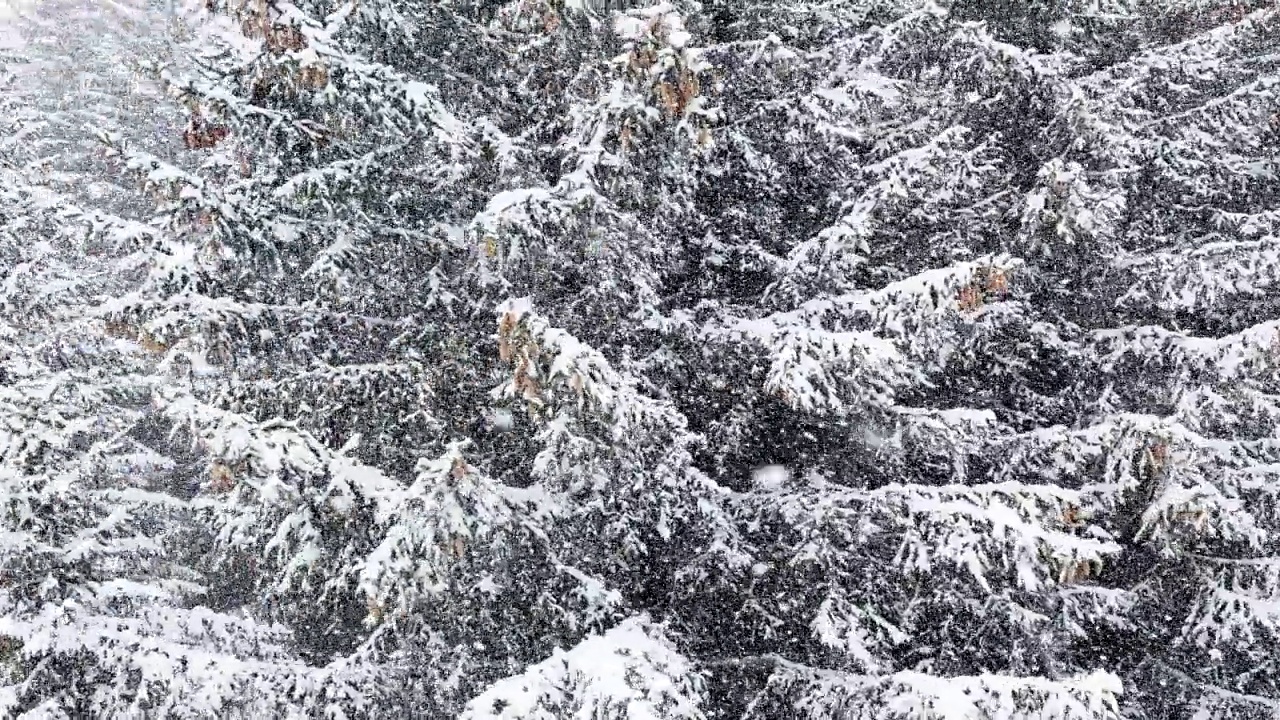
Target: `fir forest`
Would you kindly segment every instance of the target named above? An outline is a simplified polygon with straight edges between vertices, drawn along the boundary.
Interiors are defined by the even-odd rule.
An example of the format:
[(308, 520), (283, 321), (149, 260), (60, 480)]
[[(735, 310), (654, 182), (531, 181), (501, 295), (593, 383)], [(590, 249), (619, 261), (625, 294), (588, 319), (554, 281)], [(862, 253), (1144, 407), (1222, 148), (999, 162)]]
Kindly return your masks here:
[(1252, 0), (0, 0), (0, 720), (1275, 720), (1280, 717), (1280, 2)]

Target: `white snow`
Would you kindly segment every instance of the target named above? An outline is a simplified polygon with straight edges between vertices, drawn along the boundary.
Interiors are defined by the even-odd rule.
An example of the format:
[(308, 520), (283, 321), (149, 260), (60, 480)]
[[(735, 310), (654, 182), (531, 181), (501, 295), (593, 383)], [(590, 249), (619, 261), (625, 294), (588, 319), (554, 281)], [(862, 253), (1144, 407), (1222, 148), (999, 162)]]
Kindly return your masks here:
[(752, 474), (753, 485), (756, 489), (767, 492), (781, 490), (791, 478), (791, 472), (783, 465), (766, 465), (755, 469)]

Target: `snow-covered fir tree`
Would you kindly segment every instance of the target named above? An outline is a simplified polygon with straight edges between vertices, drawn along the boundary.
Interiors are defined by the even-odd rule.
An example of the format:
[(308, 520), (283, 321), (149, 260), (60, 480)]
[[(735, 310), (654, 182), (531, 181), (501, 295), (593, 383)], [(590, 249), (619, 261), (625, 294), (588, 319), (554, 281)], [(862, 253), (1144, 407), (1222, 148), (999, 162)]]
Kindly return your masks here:
[[(554, 12), (531, 27), (527, 8), (505, 8), (485, 26), (426, 8), (404, 20), (415, 27), (387, 28), (366, 5), (346, 13), (291, 6), (225, 8), (203, 28), (203, 72), (172, 86), (193, 111), (185, 140), (209, 159), (186, 168), (105, 138), (162, 199), (153, 270), (143, 288), (110, 304), (111, 319), (149, 337), (175, 380), (162, 396), (163, 412), (209, 453), (206, 516), (218, 539), (213, 554), (228, 595), (248, 590), (260, 598), (253, 611), (290, 625), (304, 655), (336, 673), (375, 673), (379, 692), (352, 699), (325, 691), (304, 701), (321, 712), (369, 713), (404, 706), (425, 717), (454, 714), (483, 687), (625, 618), (671, 592), (672, 576), (636, 567), (647, 557), (685, 572), (734, 553), (732, 522), (716, 500), (724, 493), (692, 464), (692, 435), (669, 402), (645, 396), (632, 375), (536, 311), (543, 295), (507, 304), (522, 268), (500, 264), (521, 247), (514, 235), (500, 243), (494, 232), (525, 189), (508, 172), (486, 181), (484, 163), (518, 163), (502, 146), (527, 154), (502, 127), (461, 115), (476, 108), (411, 74), (431, 49), (410, 37), (420, 33), (474, 33), (468, 52), (489, 52), (470, 72), (519, 73), (511, 49), (535, 44)], [(551, 222), (587, 229), (586, 203), (570, 185), (541, 192)], [(526, 253), (569, 270), (569, 259), (544, 228), (531, 226)], [(387, 62), (369, 53), (374, 39), (406, 46)], [(601, 268), (619, 279), (638, 262)], [(485, 38), (504, 31), (512, 37), (490, 49)]]
[[(685, 2), (214, 0), (185, 8), (187, 69), (164, 75), (188, 121), (176, 156), (108, 127), (103, 144), (154, 199), (153, 219), (124, 238), (145, 278), (96, 305), (105, 328), (148, 354), (85, 361), (109, 395), (57, 401), (58, 422), (150, 423), (173, 439), (149, 445), (189, 494), (74, 495), (75, 534), (107, 522), (132, 554), (109, 570), (136, 589), (180, 577), (201, 587), (193, 595), (157, 597), (138, 612), (207, 613), (253, 642), (166, 640), (230, 657), (225, 683), (198, 673), (147, 684), (153, 714), (438, 718), (1264, 718), (1279, 708), (1275, 491), (1280, 445), (1275, 149), (1280, 130), (1274, 6), (1177, 0), (942, 2), (927, 0)], [(103, 489), (124, 480), (102, 468), (125, 436), (83, 433), (61, 453), (13, 476), (15, 503), (74, 502), (49, 476)], [(15, 676), (10, 703), (62, 702), (67, 714), (143, 710), (134, 695), (94, 695), (117, 665), (67, 665), (65, 688)], [(23, 526), (12, 563), (66, 563), (60, 526)], [(131, 569), (144, 545), (176, 570)], [(202, 560), (164, 543), (199, 537)], [(18, 239), (13, 252), (60, 257)], [(100, 537), (93, 558), (116, 557)], [(135, 387), (147, 408), (120, 399)]]
[[(170, 445), (149, 406), (157, 382), (143, 348), (148, 341), (101, 322), (94, 309), (101, 295), (119, 291), (136, 260), (121, 252), (151, 234), (145, 226), (109, 211), (128, 207), (95, 156), (91, 129), (122, 125), (155, 101), (108, 92), (68, 97), (57, 73), (66, 59), (42, 44), (82, 39), (52, 25), (49, 5), (28, 10), (14, 26), (32, 42), (15, 44), (7, 64), (0, 162), (0, 461), (0, 716), (18, 718), (140, 717), (259, 717), (278, 714), (280, 685), (308, 676), (309, 668), (291, 653), (287, 629), (210, 608), (192, 547), (204, 534), (191, 520), (189, 459)], [(120, 57), (102, 66), (85, 57), (75, 84), (108, 79)], [(55, 15), (81, 29), (100, 28), (98, 15)], [(97, 201), (92, 209), (76, 203), (80, 199)]]

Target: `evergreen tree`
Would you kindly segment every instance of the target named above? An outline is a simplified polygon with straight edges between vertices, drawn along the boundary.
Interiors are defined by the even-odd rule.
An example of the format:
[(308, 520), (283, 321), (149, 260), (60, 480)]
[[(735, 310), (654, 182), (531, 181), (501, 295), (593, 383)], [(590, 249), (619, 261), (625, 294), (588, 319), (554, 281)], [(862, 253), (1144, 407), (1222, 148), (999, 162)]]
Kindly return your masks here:
[(208, 470), (195, 504), (210, 544), (213, 608), (282, 623), (308, 668), (275, 697), (292, 712), (345, 716), (849, 718), (1014, 717), (1064, 718), (1257, 717), (1276, 708), (1274, 516), (1276, 321), (1274, 8), (1207, 9), (1196, 3), (679, 2), (609, 12), (548, 1), (421, 3), (213, 2), (190, 48), (199, 72), (168, 78), (192, 116), (184, 137), (192, 156), (170, 162), (112, 135), (107, 142), (159, 197), (144, 283), (106, 308), (113, 323), (139, 331), (168, 373), (156, 411), (198, 447)]
[[(690, 436), (668, 404), (645, 399), (635, 381), (594, 350), (518, 303), (501, 309), (498, 343), (493, 342), (495, 300), (531, 282), (510, 259), (484, 224), (503, 210), (471, 206), (487, 162), (497, 161), (502, 128), (460, 116), (469, 103), (442, 95), (410, 74), (429, 47), (361, 11), (335, 15), (317, 7), (241, 7), (242, 28), (211, 21), (202, 73), (172, 85), (194, 112), (186, 137), (191, 149), (212, 151), (203, 166), (185, 168), (105, 138), (162, 198), (151, 278), (114, 307), (113, 321), (136, 326), (189, 382), (161, 395), (162, 412), (190, 434), (210, 457), (205, 516), (217, 538), (213, 553), (216, 575), (262, 599), (254, 611), (291, 626), (303, 652), (316, 665), (369, 668), (387, 678), (372, 707), (407, 707), (424, 715), (452, 714), (485, 685), (670, 594), (672, 577), (635, 567), (646, 556), (675, 568), (694, 567), (734, 532), (712, 499), (718, 488), (690, 465)], [(517, 46), (532, 42), (561, 16), (548, 7), (533, 26), (526, 7), (497, 12), (494, 24)], [(531, 226), (527, 248), (537, 267), (570, 266), (544, 229)], [(412, 16), (425, 34), (468, 29), (468, 13), (423, 11)], [(544, 195), (550, 213), (591, 213), (568, 180)], [(482, 423), (521, 405), (519, 428), (504, 434)], [(325, 712), (369, 713), (369, 706), (344, 705), (327, 690), (316, 701)], [(373, 37), (406, 43), (400, 52), (374, 58)], [(548, 220), (587, 229), (589, 216)], [(246, 32), (264, 54), (237, 49)], [(478, 209), (481, 217), (469, 231), (456, 224)], [(514, 73), (509, 56), (487, 72)], [(597, 269), (621, 278), (622, 265)], [(313, 23), (305, 10), (330, 19)]]
[[(216, 716), (259, 717), (276, 713), (280, 683), (307, 672), (286, 650), (287, 632), (235, 614), (216, 613), (203, 604), (202, 576), (191, 565), (187, 544), (200, 542), (199, 529), (190, 522), (185, 468), (153, 421), (148, 402), (156, 379), (134, 336), (118, 340), (119, 326), (104, 328), (93, 309), (102, 294), (116, 292), (135, 261), (119, 251), (150, 235), (148, 228), (108, 211), (124, 207), (90, 150), (97, 145), (80, 123), (86, 118), (111, 128), (136, 110), (113, 87), (65, 102), (49, 69), (64, 59), (53, 50), (34, 43), (17, 47), (11, 64), (0, 158), (0, 420), (0, 711), (6, 717)], [(63, 32), (38, 13), (17, 26), (28, 36)], [(97, 16), (64, 15), (81, 29), (94, 28)], [(99, 82), (98, 68), (87, 58), (83, 76)], [(73, 202), (72, 194), (101, 204), (89, 210)], [(124, 102), (91, 108), (103, 97)]]

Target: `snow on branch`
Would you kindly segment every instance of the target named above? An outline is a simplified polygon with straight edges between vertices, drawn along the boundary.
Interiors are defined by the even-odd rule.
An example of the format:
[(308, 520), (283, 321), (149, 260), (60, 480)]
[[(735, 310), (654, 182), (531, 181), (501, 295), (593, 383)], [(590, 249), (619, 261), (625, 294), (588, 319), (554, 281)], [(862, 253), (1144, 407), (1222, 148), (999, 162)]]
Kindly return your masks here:
[(1080, 430), (1046, 429), (1005, 439), (1000, 477), (1033, 477), (1077, 488), (1083, 513), (1094, 514), (1125, 540), (1149, 543), (1167, 554), (1179, 554), (1191, 543), (1213, 539), (1257, 546), (1266, 536), (1245, 504), (1248, 472), (1262, 463), (1275, 462), (1280, 448), (1270, 441), (1245, 442), (1209, 439), (1178, 422), (1148, 415), (1116, 414)]
[[(280, 590), (310, 585), (315, 574), (335, 550), (326, 534), (334, 518), (345, 517), (367, 504), (377, 519), (384, 521), (401, 507), (404, 488), (377, 469), (354, 461), (342, 451), (332, 451), (309, 433), (280, 420), (262, 422), (201, 402), (184, 392), (170, 388), (157, 395), (158, 408), (176, 424), (175, 430), (186, 430), (210, 460), (207, 479), (203, 486), (207, 497), (200, 502), (214, 513), (220, 540), (228, 546), (270, 559), (278, 572), (273, 581)], [(346, 576), (333, 573), (322, 578), (325, 589), (346, 593)]]
[(674, 422), (679, 426), (673, 407), (645, 398), (633, 380), (616, 371), (602, 354), (564, 330), (553, 327), (535, 312), (527, 299), (509, 300), (499, 306), (498, 336), (500, 359), (514, 365), (514, 377), (494, 391), (495, 396), (502, 398), (522, 398), (535, 410), (549, 407), (575, 405), (581, 410), (592, 410), (608, 416), (619, 435), (635, 427), (656, 426)]
[(828, 268), (837, 269), (866, 260), (873, 250), (871, 245), (876, 229), (876, 215), (885, 207), (922, 191), (926, 191), (941, 178), (955, 177), (956, 173), (941, 172), (938, 168), (961, 163), (953, 154), (957, 146), (962, 145), (968, 133), (965, 127), (950, 127), (921, 146), (906, 148), (861, 170), (875, 182), (843, 205), (841, 217), (836, 224), (821, 231), (816, 236), (797, 245), (789, 254), (789, 274), (809, 275), (822, 272)]
[(437, 593), (445, 590), (449, 569), (492, 541), (492, 536), (511, 530), (516, 523), (515, 511), (506, 501), (500, 486), (467, 463), (463, 455), (464, 443), (452, 443), (442, 457), (419, 462), (417, 478), (399, 497), (400, 503), (385, 520), (387, 531), (380, 543), (363, 563), (360, 572), (361, 592), (384, 603), (393, 588), (398, 601), (408, 604), (420, 593)]
[(590, 637), (567, 651), (558, 649), (552, 657), (527, 669), (524, 673), (498, 682), (468, 703), (459, 720), (558, 720), (571, 717), (592, 718), (596, 720), (703, 720), (701, 709), (703, 680), (691, 661), (679, 653), (661, 627), (642, 616), (630, 618), (602, 635)]
[(1135, 326), (1097, 331), (1094, 335), (1104, 362), (1104, 369), (1110, 370), (1118, 363), (1129, 357), (1141, 362), (1150, 359), (1159, 359), (1163, 364), (1170, 361), (1188, 371), (1212, 370), (1220, 382), (1241, 380), (1280, 365), (1280, 319), (1256, 324), (1237, 333), (1218, 338), (1198, 337), (1157, 326)]
[(1065, 680), (984, 674), (975, 676), (940, 677), (907, 671), (881, 676), (862, 676), (808, 667), (776, 658), (776, 667), (765, 689), (753, 700), (744, 716), (744, 720), (767, 720), (781, 712), (801, 720), (981, 720), (989, 717), (1010, 720), (1120, 720), (1118, 701), (1123, 692), (1121, 679), (1103, 670)]
[(1194, 560), (1204, 584), (1181, 627), (1179, 643), (1192, 647), (1230, 650), (1243, 644), (1247, 647), (1266, 647), (1280, 639), (1280, 560), (1269, 558), (1249, 560), (1233, 560), (1196, 556)]
[[(697, 438), (689, 431), (686, 417), (669, 401), (646, 397), (634, 378), (615, 368), (599, 351), (537, 315), (527, 298), (506, 301), (498, 307), (498, 340), (500, 359), (514, 366), (513, 378), (491, 392), (497, 398), (522, 399), (532, 416), (539, 420), (541, 449), (532, 462), (532, 475), (549, 489), (568, 490), (579, 510), (598, 516), (597, 527), (619, 544), (620, 551), (609, 563), (648, 554), (655, 534), (666, 543), (683, 527), (686, 542), (696, 537), (708, 553), (736, 564), (742, 560), (735, 529), (720, 503), (725, 490), (693, 466), (690, 448)], [(683, 559), (695, 565), (708, 557), (700, 553)]]
[(919, 273), (876, 289), (852, 291), (806, 300), (798, 308), (755, 317), (735, 317), (726, 310), (698, 328), (689, 313), (677, 313), (669, 325), (684, 325), (703, 338), (717, 342), (748, 343), (766, 351), (768, 366), (764, 389), (795, 408), (811, 411), (837, 411), (849, 407), (892, 407), (897, 389), (925, 382), (926, 372), (940, 368), (948, 356), (962, 348), (958, 327), (987, 306), (1003, 301), (1010, 292), (1010, 278), (1021, 263), (1008, 255), (994, 255)]
[(1132, 285), (1118, 301), (1125, 307), (1153, 306), (1166, 312), (1194, 311), (1198, 312), (1219, 311), (1226, 305), (1248, 298), (1261, 298), (1277, 293), (1276, 278), (1280, 273), (1280, 241), (1272, 234), (1259, 239), (1243, 238), (1211, 242), (1194, 248), (1123, 257), (1117, 261), (1117, 266), (1134, 275)]
[(13, 711), (18, 698), (32, 692), (48, 696), (50, 678), (38, 668), (54, 671), (67, 662), (75, 663), (75, 675), (92, 679), (91, 696), (97, 712), (130, 716), (142, 712), (194, 712), (221, 716), (254, 706), (264, 713), (276, 712), (279, 689), (286, 685), (305, 686), (314, 682), (311, 670), (287, 650), (288, 637), (283, 628), (259, 624), (246, 618), (220, 614), (201, 607), (186, 609), (143, 604), (135, 615), (105, 614), (99, 607), (69, 600), (60, 605), (48, 604), (34, 617), (0, 619), (0, 650), (10, 638), (22, 638), (18, 646), (7, 650), (19, 653), (36, 670), (17, 685), (5, 687), (0, 671), (0, 710)]

